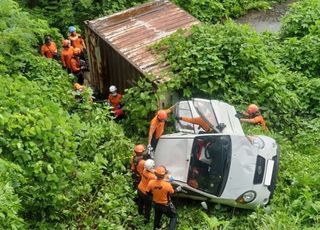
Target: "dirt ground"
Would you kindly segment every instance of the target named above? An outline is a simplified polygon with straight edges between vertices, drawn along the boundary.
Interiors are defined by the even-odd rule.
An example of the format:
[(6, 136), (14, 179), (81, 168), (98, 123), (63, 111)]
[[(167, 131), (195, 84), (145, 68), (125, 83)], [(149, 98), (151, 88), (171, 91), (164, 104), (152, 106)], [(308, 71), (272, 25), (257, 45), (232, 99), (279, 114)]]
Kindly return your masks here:
[(285, 2), (280, 4), (276, 4), (272, 5), (271, 9), (264, 11), (253, 10), (251, 11), (243, 17), (240, 18), (235, 21), (241, 24), (247, 24), (251, 26), (256, 29), (256, 31), (260, 33), (265, 31), (276, 32), (280, 30), (281, 26), (280, 20), (283, 15), (287, 12), (289, 5), (297, 1), (298, 0), (289, 0)]

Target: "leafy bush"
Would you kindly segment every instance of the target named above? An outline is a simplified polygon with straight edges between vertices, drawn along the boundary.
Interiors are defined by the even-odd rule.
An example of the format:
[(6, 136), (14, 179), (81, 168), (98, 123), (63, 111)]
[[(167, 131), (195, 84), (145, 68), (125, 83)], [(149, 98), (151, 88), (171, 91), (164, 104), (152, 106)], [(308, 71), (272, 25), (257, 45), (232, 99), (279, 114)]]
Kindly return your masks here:
[(19, 187), (23, 183), (25, 182), (22, 173), (21, 175), (22, 170), (19, 166), (9, 162), (0, 158), (0, 204), (1, 202), (0, 211), (0, 228), (5, 229), (21, 229), (27, 227), (24, 221), (19, 214), (22, 208), (20, 200), (15, 192), (15, 188)]
[(68, 26), (73, 25), (78, 25), (82, 28), (84, 21), (89, 20), (108, 15), (115, 12), (128, 8), (137, 4), (145, 2), (145, 0), (138, 0), (134, 1), (126, 0), (121, 1), (103, 0), (96, 1), (88, 0), (80, 0), (82, 1), (74, 0), (56, 0), (52, 1), (44, 0), (39, 0), (35, 1), (31, 0), (18, 0), (19, 3), (27, 9), (35, 16), (38, 18), (46, 19), (52, 27), (59, 28), (62, 33), (66, 36), (67, 34)]
[(281, 51), (281, 62), (285, 64), (290, 70), (302, 72), (309, 77), (316, 77), (320, 75), (320, 60), (319, 56), (320, 48), (320, 42), (319, 35), (313, 36), (315, 35), (307, 35), (300, 39), (294, 37), (286, 39), (283, 43), (283, 47)]
[[(3, 40), (0, 53), (1, 73), (0, 84), (2, 85), (0, 105), (0, 157), (9, 165), (6, 175), (9, 179), (5, 181), (1, 170), (1, 181), (0, 185), (7, 203), (2, 202), (1, 212), (9, 217), (0, 223), (7, 228), (21, 228), (25, 226), (24, 221), (31, 228), (58, 228), (96, 228), (103, 223), (107, 212), (115, 213), (119, 206), (111, 205), (104, 209), (104, 201), (101, 197), (123, 198), (120, 204), (128, 203), (128, 197), (127, 193), (132, 192), (130, 187), (114, 186), (110, 189), (113, 179), (125, 184), (130, 184), (130, 178), (126, 173), (126, 166), (132, 143), (124, 135), (120, 126), (111, 119), (109, 110), (85, 100), (81, 104), (77, 104), (71, 93), (71, 79), (54, 60), (50, 60), (37, 56), (37, 36), (48, 30), (48, 25), (43, 21), (31, 19), (29, 15), (20, 11), (13, 1), (0, 2), (1, 8), (4, 12), (2, 19), (5, 23), (1, 27), (0, 36)], [(123, 208), (117, 220), (110, 218), (109, 222), (119, 226), (125, 225), (126, 216), (131, 213), (132, 209)], [(21, 39), (21, 33), (30, 38), (29, 42)], [(19, 170), (19, 174), (13, 172)]]
[(194, 90), (193, 95), (201, 94), (201, 92), (222, 96), (225, 90), (238, 95), (238, 90), (248, 91), (239, 87), (235, 92), (232, 88), (236, 87), (241, 82), (251, 81), (259, 74), (263, 71), (267, 71), (270, 64), (264, 51), (264, 47), (258, 35), (252, 31), (247, 27), (240, 27), (233, 23), (229, 22), (224, 27), (223, 25), (194, 27), (190, 35), (186, 37), (182, 34), (178, 34), (162, 43), (166, 47), (168, 47), (168, 53), (165, 58), (170, 62), (173, 72), (178, 74), (182, 77), (177, 78), (176, 86), (184, 89), (183, 96), (190, 97), (192, 88)]
[(287, 14), (282, 18), (281, 34), (283, 38), (290, 37), (295, 37), (300, 38), (310, 33), (311, 29), (314, 25), (319, 25), (320, 15), (320, 2), (317, 0), (303, 0), (295, 3), (291, 6)]
[(127, 118), (122, 122), (128, 136), (143, 136), (147, 137), (147, 134), (150, 120), (153, 118), (154, 114), (159, 108), (157, 107), (160, 91), (156, 93), (157, 89), (150, 79), (140, 79), (135, 86), (131, 88), (126, 90), (123, 100), (125, 105), (124, 110)]
[(18, 216), (18, 212), (20, 211), (21, 207), (20, 201), (18, 197), (14, 192), (13, 188), (9, 185), (9, 183), (6, 184), (1, 181), (0, 182), (0, 200), (1, 204), (0, 209), (0, 227), (3, 229), (20, 229), (24, 228), (25, 224), (22, 218)]
[(192, 14), (194, 16), (200, 20), (206, 22), (211, 22), (213, 23), (218, 21), (223, 17), (225, 12), (224, 6), (220, 1), (202, 0), (199, 1), (195, 0), (190, 1), (186, 0), (175, 0), (174, 2), (182, 7)]
[[(12, 59), (12, 55), (15, 55), (17, 59), (25, 59), (24, 53), (26, 52), (36, 54), (39, 50), (39, 43), (43, 43), (42, 42), (44, 35), (49, 34), (56, 38), (60, 38), (62, 36), (58, 34), (57, 29), (51, 28), (48, 26), (46, 21), (37, 19), (31, 19), (29, 14), (25, 12), (20, 11), (19, 7), (17, 3), (11, 0), (0, 0), (0, 16), (1, 22), (0, 27), (1, 37), (0, 50), (0, 54), (4, 56), (3, 58), (8, 58)], [(19, 62), (17, 63), (13, 59), (9, 66), (14, 70), (20, 67)], [(2, 57), (0, 60), (2, 63)]]
[[(184, 0), (174, 0), (173, 2), (183, 8), (202, 22), (215, 23), (225, 19), (229, 17), (234, 18), (244, 15), (248, 11), (252, 9), (266, 9), (270, 7), (270, 3), (274, 2), (276, 1), (268, 0), (244, 0), (246, 1), (240, 0), (190, 0), (192, 1)], [(280, 2), (284, 0), (278, 0), (276, 2)]]

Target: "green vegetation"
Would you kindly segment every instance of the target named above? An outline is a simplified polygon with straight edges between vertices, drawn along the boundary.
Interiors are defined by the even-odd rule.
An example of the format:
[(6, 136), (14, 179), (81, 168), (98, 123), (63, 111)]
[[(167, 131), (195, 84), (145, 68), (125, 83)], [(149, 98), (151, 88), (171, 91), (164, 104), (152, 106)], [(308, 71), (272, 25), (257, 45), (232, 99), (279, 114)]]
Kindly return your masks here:
[(45, 0), (17, 0), (21, 5), (26, 7), (35, 17), (44, 19), (48, 21), (51, 26), (55, 27), (60, 29), (65, 36), (69, 25), (78, 25), (82, 27), (85, 20), (90, 20), (110, 14), (133, 6), (146, 1), (147, 0), (133, 0), (135, 1), (127, 0), (116, 1), (110, 0), (99, 0), (95, 1), (91, 0), (55, 0), (51, 1)]
[(288, 13), (282, 20), (282, 32), (281, 30), (282, 37), (296, 37), (301, 38), (308, 34), (315, 29), (319, 29), (320, 17), (320, 2), (316, 0), (307, 0), (309, 1), (304, 0), (293, 4)]
[(284, 0), (173, 0), (173, 2), (180, 6), (197, 18), (203, 22), (214, 23), (223, 20), (227, 18), (235, 18), (239, 17), (243, 15), (247, 12), (252, 9), (256, 9), (265, 10), (271, 7), (271, 4), (277, 2), (284, 2)]
[[(188, 36), (181, 31), (153, 47), (156, 52), (161, 52), (162, 58), (171, 64), (171, 81), (156, 90), (149, 80), (142, 80), (134, 87), (128, 90), (126, 96), (127, 120), (117, 125), (111, 118), (108, 110), (87, 100), (78, 104), (72, 94), (72, 79), (63, 71), (57, 62), (40, 57), (38, 51), (43, 35), (49, 33), (56, 38), (62, 37), (58, 30), (51, 27), (46, 22), (20, 10), (13, 0), (0, 0), (0, 107), (0, 229), (151, 229), (151, 223), (144, 227), (143, 218), (138, 216), (133, 199), (134, 195), (130, 175), (126, 169), (134, 142), (144, 140), (150, 118), (157, 109), (157, 102), (164, 92), (176, 91), (181, 98), (202, 97), (224, 100), (236, 106), (238, 110), (243, 110), (247, 104), (253, 102), (261, 105), (271, 131), (267, 134), (274, 137), (281, 146), (280, 172), (277, 189), (270, 206), (252, 211), (240, 210), (215, 204), (210, 214), (201, 211), (199, 203), (181, 200), (176, 200), (179, 216), (179, 229), (317, 229), (320, 224), (319, 166), (320, 162), (320, 114), (319, 41), (319, 22), (311, 23), (305, 22), (306, 18), (298, 15), (310, 14), (314, 18), (320, 19), (318, 8), (308, 6), (317, 3), (311, 0), (301, 2), (284, 18), (285, 24), (280, 34), (267, 34), (259, 35), (247, 27), (237, 25), (230, 21), (220, 24), (194, 27)], [(77, 22), (108, 1), (87, 1), (80, 1), (76, 13), (70, 1), (52, 1), (50, 6), (57, 6), (61, 3), (65, 3), (61, 16), (57, 10), (47, 18), (54, 25), (65, 30), (66, 24)], [(34, 7), (32, 11), (43, 15), (51, 9), (46, 1), (27, 1), (42, 7)], [(115, 7), (101, 9), (99, 13), (111, 12), (131, 5), (132, 1), (112, 1)], [(211, 3), (215, 18), (226, 15), (219, 5)], [(244, 126), (247, 133), (262, 133), (258, 127)], [(62, 22), (61, 17), (71, 11), (70, 21)], [(237, 12), (238, 8), (234, 5), (229, 12)], [(199, 14), (206, 11), (193, 8)], [(77, 13), (82, 17), (74, 18)], [(307, 26), (296, 27), (303, 24)]]
[[(42, 228), (46, 229), (81, 228), (93, 228), (97, 226), (121, 226), (125, 229), (129, 224), (127, 217), (134, 212), (132, 197), (129, 186), (130, 180), (125, 167), (128, 157), (131, 153), (132, 143), (124, 135), (120, 126), (113, 122), (110, 118), (108, 109), (104, 109), (85, 100), (82, 104), (77, 104), (72, 95), (72, 79), (61, 68), (57, 62), (38, 56), (39, 37), (50, 31), (46, 22), (36, 19), (32, 19), (28, 14), (21, 11), (13, 1), (0, 0), (1, 24), (0, 35), (1, 44), (0, 55), (0, 82), (2, 88), (0, 92), (0, 173), (1, 177), (0, 186), (1, 193), (0, 224), (0, 229)], [(112, 215), (111, 219), (103, 218)]]

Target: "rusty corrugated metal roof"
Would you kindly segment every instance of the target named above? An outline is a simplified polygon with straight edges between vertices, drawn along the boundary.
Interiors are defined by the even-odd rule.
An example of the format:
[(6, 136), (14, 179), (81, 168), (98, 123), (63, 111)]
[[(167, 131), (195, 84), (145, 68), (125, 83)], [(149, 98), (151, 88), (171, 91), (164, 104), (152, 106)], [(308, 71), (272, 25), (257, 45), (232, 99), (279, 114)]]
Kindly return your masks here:
[(164, 64), (158, 64), (155, 56), (149, 51), (148, 46), (156, 42), (180, 29), (189, 29), (192, 25), (200, 23), (198, 20), (180, 8), (168, 1), (162, 0), (164, 1), (155, 1), (138, 6), (109, 16), (90, 21), (89, 20), (88, 26), (113, 47), (125, 58), (132, 64), (138, 68), (143, 73), (152, 73), (157, 76), (162, 70), (168, 67)]

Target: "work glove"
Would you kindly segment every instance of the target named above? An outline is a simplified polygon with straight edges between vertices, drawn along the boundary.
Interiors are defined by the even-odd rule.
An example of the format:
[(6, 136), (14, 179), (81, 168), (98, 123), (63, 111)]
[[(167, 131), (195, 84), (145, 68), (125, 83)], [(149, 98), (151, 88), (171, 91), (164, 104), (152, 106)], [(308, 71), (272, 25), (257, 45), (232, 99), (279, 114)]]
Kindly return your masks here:
[(179, 186), (174, 190), (177, 192), (181, 192), (182, 190), (182, 188), (183, 187)]

